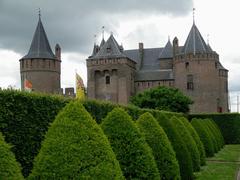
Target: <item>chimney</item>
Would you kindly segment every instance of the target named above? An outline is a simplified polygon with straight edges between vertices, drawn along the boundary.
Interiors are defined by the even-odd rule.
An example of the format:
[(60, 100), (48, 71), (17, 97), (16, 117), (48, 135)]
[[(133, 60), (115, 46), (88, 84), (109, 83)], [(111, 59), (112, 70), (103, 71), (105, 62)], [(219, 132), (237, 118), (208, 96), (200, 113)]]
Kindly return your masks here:
[(144, 55), (144, 45), (141, 41), (139, 44), (139, 53), (140, 59), (140, 63), (138, 68), (141, 69), (143, 61)]
[(55, 55), (59, 61), (60, 59), (61, 61), (61, 48), (58, 43), (57, 45), (56, 43), (55, 50)]
[(177, 56), (175, 55), (179, 54), (179, 48), (178, 39), (176, 36), (173, 41), (173, 56)]

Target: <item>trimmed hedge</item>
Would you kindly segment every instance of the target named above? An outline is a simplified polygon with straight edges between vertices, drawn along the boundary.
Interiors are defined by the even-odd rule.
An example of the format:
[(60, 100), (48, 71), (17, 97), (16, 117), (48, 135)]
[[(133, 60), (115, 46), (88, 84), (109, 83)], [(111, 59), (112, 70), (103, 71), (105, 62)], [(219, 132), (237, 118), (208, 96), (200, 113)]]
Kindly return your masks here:
[(227, 144), (240, 144), (240, 114), (236, 113), (223, 113), (219, 114), (219, 113), (217, 114), (192, 114), (188, 117), (190, 120), (194, 118), (199, 118), (204, 119), (209, 118), (213, 120), (218, 126), (219, 127), (224, 138), (224, 142)]
[(152, 149), (154, 157), (158, 167), (162, 179), (170, 180), (175, 179), (173, 180), (180, 179), (180, 172), (178, 163), (176, 159), (176, 155), (170, 143), (166, 134), (162, 128), (151, 114), (147, 112), (140, 116), (136, 123), (142, 133), (143, 133), (148, 144)]
[(176, 127), (165, 114), (161, 113), (157, 113), (154, 116), (162, 128), (163, 126), (163, 128), (167, 135), (175, 151), (177, 159), (179, 163), (181, 178), (182, 179), (187, 179), (189, 180), (194, 178), (193, 173), (193, 169), (191, 157), (190, 153), (188, 151), (186, 144), (178, 132)]
[(202, 141), (201, 141), (199, 136), (198, 134), (191, 124), (186, 118), (182, 117), (179, 119), (183, 122), (185, 126), (188, 130), (192, 136), (197, 146), (198, 150), (200, 154), (200, 163), (201, 165), (205, 165), (206, 163), (206, 156), (204, 147)]
[(19, 164), (16, 160), (14, 155), (11, 151), (11, 146), (5, 142), (3, 137), (1, 132), (0, 135), (0, 179), (22, 180), (24, 179), (21, 172), (21, 168)]
[(29, 179), (106, 179), (124, 179), (118, 162), (105, 135), (100, 127), (96, 123), (84, 108), (80, 102), (76, 101), (68, 104), (58, 115), (55, 120), (51, 125), (42, 144), (40, 151), (35, 160), (34, 167)]
[(209, 133), (209, 132), (201, 122), (201, 119), (197, 119), (196, 118), (192, 119), (191, 123), (194, 128), (198, 134), (204, 146), (205, 151), (206, 155), (206, 157), (212, 157), (214, 154), (214, 147), (213, 142)]
[(198, 150), (197, 146), (193, 138), (190, 133), (187, 129), (182, 121), (175, 117), (173, 117), (169, 120), (171, 120), (173, 124), (175, 124), (176, 127), (178, 132), (182, 138), (185, 143), (189, 153), (190, 153), (193, 167), (193, 171), (197, 172), (198, 171), (200, 170), (200, 154)]
[(12, 149), (16, 157), (17, 161), (21, 164), (22, 168), (22, 172), (25, 177), (29, 174), (32, 168), (33, 159), (37, 154), (40, 148), (42, 140), (48, 128), (50, 122), (52, 122), (59, 111), (64, 107), (68, 100), (60, 97), (50, 96), (38, 94), (16, 91), (4, 90), (0, 90), (0, 129), (5, 137), (5, 141), (13, 145)]
[(102, 120), (101, 126), (109, 140), (113, 150), (114, 151), (119, 162), (124, 175), (126, 179), (160, 179), (159, 171), (158, 171), (156, 163), (152, 154), (152, 150), (151, 149), (146, 142), (143, 136), (131, 118), (127, 113), (127, 112), (120, 108), (116, 108), (108, 114), (107, 117)]

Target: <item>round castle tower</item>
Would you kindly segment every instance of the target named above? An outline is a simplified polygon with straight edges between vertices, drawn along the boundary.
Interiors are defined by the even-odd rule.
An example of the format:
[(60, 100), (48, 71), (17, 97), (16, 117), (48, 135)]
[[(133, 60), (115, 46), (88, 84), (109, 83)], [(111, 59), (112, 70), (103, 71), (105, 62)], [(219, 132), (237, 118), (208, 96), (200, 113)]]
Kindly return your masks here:
[(55, 56), (53, 53), (49, 44), (49, 42), (43, 26), (41, 21), (40, 14), (39, 19), (37, 27), (35, 32), (33, 38), (28, 54), (19, 60), (20, 62), (21, 86), (22, 90), (26, 89), (26, 81), (31, 87), (32, 91), (47, 93), (60, 93), (61, 89), (60, 85), (61, 63), (61, 47), (57, 44), (55, 48)]
[(221, 64), (219, 60), (219, 56), (216, 52), (212, 50), (209, 44), (206, 44), (194, 22), (193, 25), (186, 41), (183, 47), (178, 47), (178, 40), (176, 37), (173, 41), (173, 63), (175, 82), (175, 87), (180, 89), (184, 94), (190, 97), (194, 102), (191, 108), (191, 113), (198, 112), (228, 112), (228, 70), (224, 68)]

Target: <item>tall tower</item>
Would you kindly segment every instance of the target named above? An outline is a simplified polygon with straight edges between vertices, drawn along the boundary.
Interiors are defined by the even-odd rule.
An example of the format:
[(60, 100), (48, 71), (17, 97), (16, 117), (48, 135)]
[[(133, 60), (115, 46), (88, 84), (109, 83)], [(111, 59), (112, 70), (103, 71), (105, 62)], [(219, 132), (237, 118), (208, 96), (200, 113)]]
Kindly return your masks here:
[[(105, 100), (117, 103), (126, 104), (128, 103), (130, 96), (134, 94), (134, 86), (135, 62), (127, 57), (123, 52), (123, 47), (118, 44), (112, 34), (105, 43), (103, 39), (98, 51), (94, 50), (92, 55), (87, 60), (88, 84), (87, 91), (89, 99), (90, 98)], [(94, 45), (94, 49), (99, 46)]]
[(61, 63), (61, 47), (57, 44), (55, 48), (55, 56), (53, 53), (51, 48), (46, 34), (42, 23), (40, 13), (38, 22), (32, 41), (28, 54), (23, 57), (19, 60), (20, 62), (21, 85), (21, 89), (24, 90), (24, 82), (27, 80), (31, 82), (33, 91), (41, 92), (46, 93), (60, 93), (60, 89), (61, 89), (60, 85)]
[(173, 67), (174, 69), (175, 87), (179, 88), (184, 94), (190, 97), (194, 102), (191, 108), (191, 113), (198, 112), (228, 112), (228, 70), (224, 68), (221, 64), (219, 60), (219, 56), (216, 52), (212, 50), (209, 44), (206, 44), (194, 22), (193, 23), (192, 27), (185, 43), (183, 47), (179, 48), (177, 38), (174, 39), (173, 46), (174, 56), (173, 61), (174, 65)]

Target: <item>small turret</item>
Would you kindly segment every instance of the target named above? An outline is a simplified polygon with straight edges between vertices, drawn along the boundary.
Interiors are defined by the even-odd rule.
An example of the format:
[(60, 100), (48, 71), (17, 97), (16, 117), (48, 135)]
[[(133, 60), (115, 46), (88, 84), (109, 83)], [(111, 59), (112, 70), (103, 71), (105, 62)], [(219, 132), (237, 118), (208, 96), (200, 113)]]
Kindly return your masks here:
[(173, 56), (176, 56), (179, 52), (179, 46), (178, 39), (176, 36), (173, 41)]

